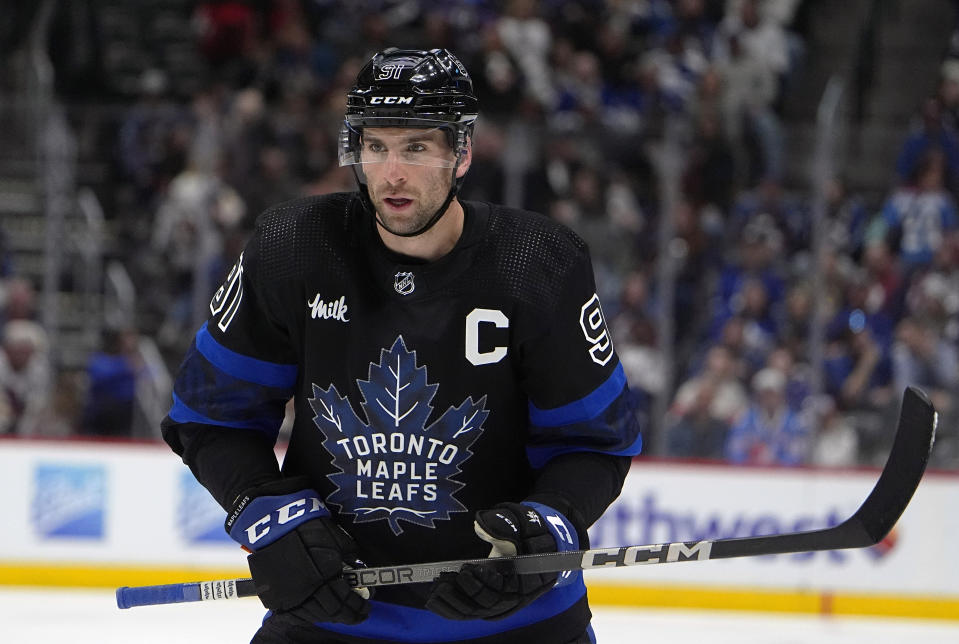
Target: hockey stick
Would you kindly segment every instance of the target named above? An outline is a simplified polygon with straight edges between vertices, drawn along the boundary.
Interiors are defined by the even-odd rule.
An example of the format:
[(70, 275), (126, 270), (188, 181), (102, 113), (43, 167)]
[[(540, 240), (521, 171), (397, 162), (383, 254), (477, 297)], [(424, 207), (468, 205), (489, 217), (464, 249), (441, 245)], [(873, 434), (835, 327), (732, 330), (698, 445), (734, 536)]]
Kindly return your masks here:
[[(866, 547), (877, 544), (889, 533), (905, 509), (919, 484), (927, 464), (935, 435), (937, 415), (927, 396), (919, 388), (909, 387), (904, 393), (897, 430), (891, 452), (874, 488), (856, 512), (839, 525), (817, 530), (763, 536), (641, 545), (516, 556), (493, 559), (471, 559), (348, 570), (344, 576), (353, 587), (364, 587), (433, 581), (443, 572), (455, 572), (467, 564), (491, 564), (521, 573), (544, 573), (639, 565)], [(116, 590), (117, 606), (123, 608), (145, 605), (238, 598), (257, 595), (251, 578), (138, 587), (121, 587)]]

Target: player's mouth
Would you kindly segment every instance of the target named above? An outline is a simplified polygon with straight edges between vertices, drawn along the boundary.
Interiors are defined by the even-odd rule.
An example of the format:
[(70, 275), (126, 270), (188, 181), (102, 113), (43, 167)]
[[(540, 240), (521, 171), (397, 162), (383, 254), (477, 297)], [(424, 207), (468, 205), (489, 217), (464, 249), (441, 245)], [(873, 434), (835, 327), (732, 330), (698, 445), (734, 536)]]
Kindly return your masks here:
[(412, 204), (412, 200), (407, 198), (390, 197), (384, 198), (384, 202), (394, 209), (397, 210), (403, 210), (407, 208)]

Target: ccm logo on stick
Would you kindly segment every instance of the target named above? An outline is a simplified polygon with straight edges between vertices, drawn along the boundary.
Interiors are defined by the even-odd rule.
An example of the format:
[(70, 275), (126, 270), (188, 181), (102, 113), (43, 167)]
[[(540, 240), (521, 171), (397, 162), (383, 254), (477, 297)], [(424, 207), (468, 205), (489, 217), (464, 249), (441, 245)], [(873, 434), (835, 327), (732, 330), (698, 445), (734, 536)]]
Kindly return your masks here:
[(582, 561), (582, 568), (616, 567), (662, 563), (669, 563), (688, 560), (708, 560), (710, 557), (712, 541), (700, 541), (685, 543), (680, 542), (665, 544), (593, 550), (585, 551)]

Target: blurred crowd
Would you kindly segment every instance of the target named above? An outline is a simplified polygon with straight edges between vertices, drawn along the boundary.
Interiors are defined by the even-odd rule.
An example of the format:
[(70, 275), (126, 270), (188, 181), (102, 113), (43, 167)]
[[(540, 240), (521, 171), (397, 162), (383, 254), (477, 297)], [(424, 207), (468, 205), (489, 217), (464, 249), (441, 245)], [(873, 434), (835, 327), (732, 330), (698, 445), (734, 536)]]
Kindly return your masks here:
[[(895, 162), (898, 181), (878, 203), (849, 190), (841, 176), (832, 177), (825, 205), (824, 253), (814, 261), (811, 192), (786, 183), (783, 106), (807, 54), (802, 0), (485, 0), (453, 1), (224, 0), (197, 3), (192, 16), (196, 48), (208, 80), (187, 97), (172, 90), (168, 69), (144, 71), (137, 98), (124, 107), (109, 149), (116, 198), (112, 216), (122, 258), (137, 285), (151, 293), (141, 303), (141, 333), (152, 334), (174, 368), (197, 327), (197, 309), (241, 250), (257, 215), (269, 205), (298, 196), (353, 189), (353, 177), (336, 164), (336, 139), (349, 86), (370, 54), (386, 47), (449, 47), (471, 71), (482, 110), (473, 141), (474, 160), (461, 196), (516, 205), (543, 213), (573, 227), (591, 246), (597, 283), (617, 348), (648, 424), (657, 426), (658, 454), (759, 464), (846, 466), (879, 462), (888, 450), (890, 424), (905, 384), (919, 385), (932, 395), (947, 428), (938, 462), (951, 468), (959, 465), (959, 450), (947, 440), (959, 393), (959, 241), (955, 196), (959, 181), (959, 57), (944, 59), (939, 90), (924, 102)], [(120, 336), (89, 367), (98, 382), (133, 381), (138, 367)], [(54, 390), (46, 373), (43, 387), (9, 378), (17, 359), (6, 339), (30, 334), (7, 322), (0, 382), (15, 399)], [(656, 158), (668, 136), (681, 142), (677, 198), (664, 202)], [(662, 316), (671, 316), (673, 339), (669, 369), (658, 343)], [(113, 401), (100, 401), (77, 413), (92, 428), (96, 412), (119, 418)], [(667, 259), (675, 269), (672, 284), (660, 280), (657, 266)], [(655, 399), (668, 398), (665, 418), (653, 418)], [(820, 345), (821, 361), (811, 363), (812, 343)], [(672, 236), (664, 245), (660, 232), (668, 220)], [(811, 322), (817, 309), (824, 323), (818, 331)]]
[(33, 282), (5, 269), (0, 276), (0, 435), (31, 437), (64, 438), (76, 435), (130, 437), (133, 422), (135, 389), (143, 371), (136, 343), (138, 332), (129, 328), (104, 330), (100, 349), (89, 354), (84, 373), (59, 372), (52, 367), (50, 339), (38, 315), (38, 294)]

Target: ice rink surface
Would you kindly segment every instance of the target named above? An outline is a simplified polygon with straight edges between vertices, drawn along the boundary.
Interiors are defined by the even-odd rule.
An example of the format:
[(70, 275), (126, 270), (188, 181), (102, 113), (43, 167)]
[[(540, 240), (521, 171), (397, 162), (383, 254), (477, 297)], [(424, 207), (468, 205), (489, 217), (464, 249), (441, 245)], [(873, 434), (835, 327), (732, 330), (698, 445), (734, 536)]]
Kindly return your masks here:
[[(256, 599), (143, 607), (119, 610), (112, 591), (56, 591), (0, 587), (0, 642), (14, 644), (137, 644), (244, 643), (249, 641), (264, 613)], [(862, 644), (917, 642), (923, 644), (959, 644), (959, 622), (946, 622), (777, 615), (734, 612), (703, 612), (599, 608), (594, 609), (594, 626), (600, 644)]]

